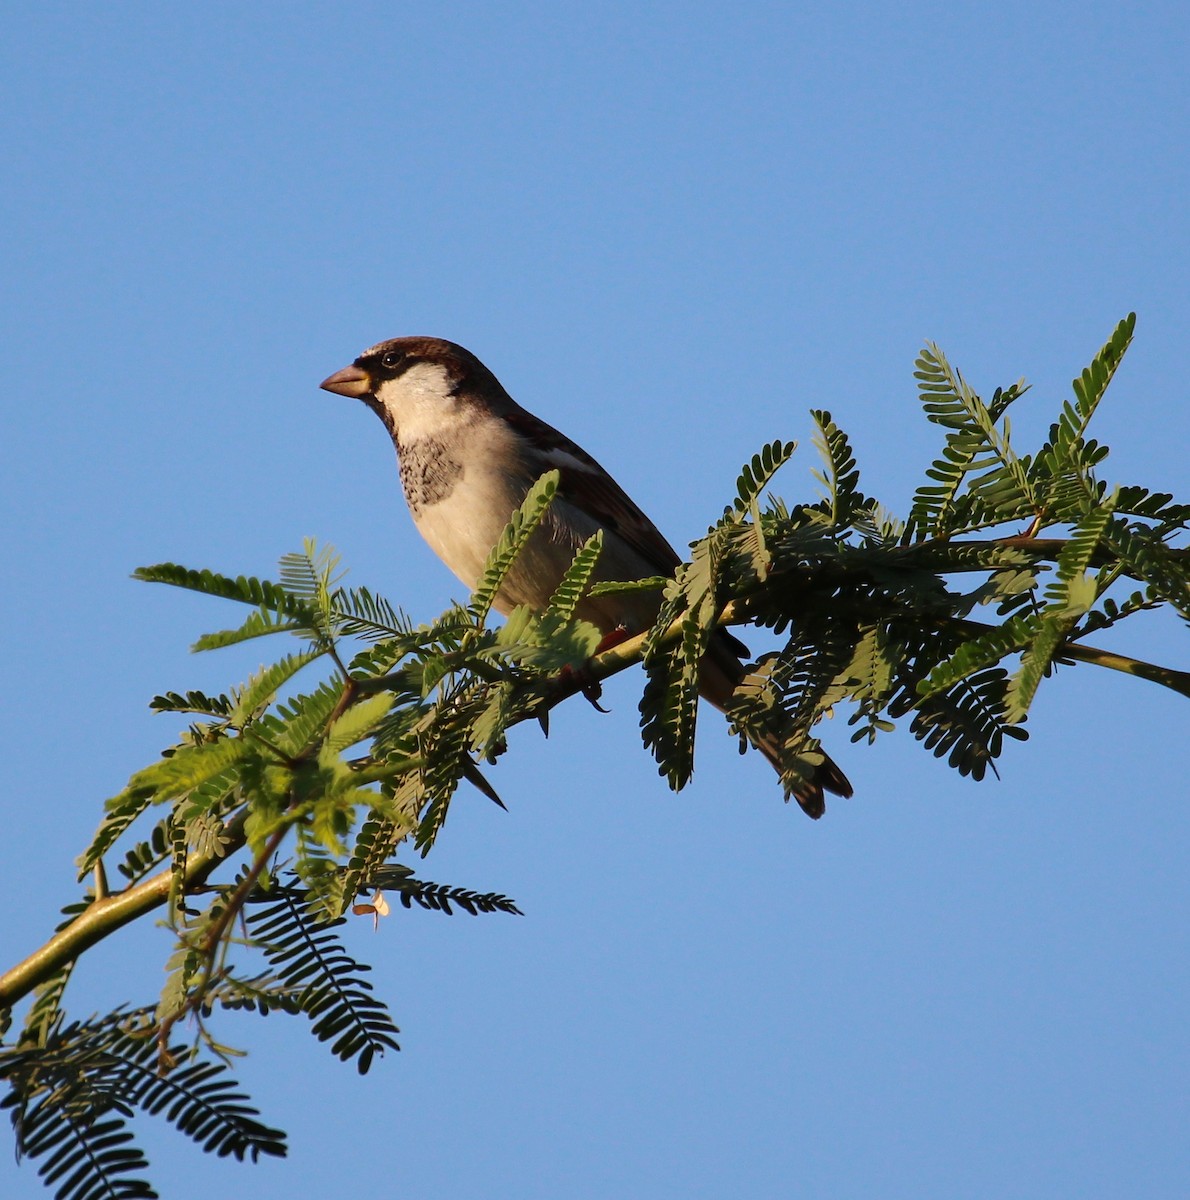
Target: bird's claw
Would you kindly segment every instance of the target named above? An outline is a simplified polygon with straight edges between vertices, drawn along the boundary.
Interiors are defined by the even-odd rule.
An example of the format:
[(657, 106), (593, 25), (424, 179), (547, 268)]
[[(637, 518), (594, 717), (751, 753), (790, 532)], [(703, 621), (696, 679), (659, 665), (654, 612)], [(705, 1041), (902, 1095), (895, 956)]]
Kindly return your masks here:
[(563, 666), (559, 673), (559, 681), (564, 684), (573, 686), (595, 708), (600, 712), (605, 714), (610, 712), (599, 704), (602, 693), (601, 683), (591, 675), (586, 667), (573, 667), (568, 664)]

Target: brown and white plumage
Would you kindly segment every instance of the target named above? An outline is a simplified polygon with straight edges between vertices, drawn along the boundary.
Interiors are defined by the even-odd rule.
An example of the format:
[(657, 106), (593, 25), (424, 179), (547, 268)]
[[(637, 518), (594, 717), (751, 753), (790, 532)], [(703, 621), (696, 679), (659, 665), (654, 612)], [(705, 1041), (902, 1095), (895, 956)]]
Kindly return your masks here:
[[(416, 526), (440, 558), (469, 588), (474, 587), (490, 550), (533, 483), (549, 469), (560, 471), (559, 489), (542, 525), (517, 559), (494, 603), (505, 615), (520, 604), (543, 609), (576, 552), (593, 533), (602, 528), (605, 538), (595, 580), (618, 581), (672, 574), (682, 560), (657, 528), (595, 459), (561, 433), (520, 407), (479, 359), (459, 345), (434, 337), (402, 337), (379, 343), (321, 384), (324, 389), (361, 399), (384, 421), (397, 450), (403, 489)], [(657, 593), (624, 593), (583, 599), (576, 614), (607, 634), (622, 628), (632, 635), (651, 626), (660, 606)], [(746, 650), (726, 629), (715, 633), (700, 675), (700, 693), (723, 710), (745, 673), (740, 657)], [(811, 780), (794, 791), (806, 813), (817, 818), (824, 810), (824, 789), (849, 797), (851, 784), (828, 757)], [(775, 765), (779, 764), (779, 735), (757, 741), (757, 746)]]

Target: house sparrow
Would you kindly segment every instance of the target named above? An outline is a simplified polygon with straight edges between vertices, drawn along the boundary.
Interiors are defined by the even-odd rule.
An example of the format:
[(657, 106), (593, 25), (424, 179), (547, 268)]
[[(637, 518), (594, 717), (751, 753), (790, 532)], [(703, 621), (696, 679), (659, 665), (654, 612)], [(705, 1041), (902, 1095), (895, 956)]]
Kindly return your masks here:
[[(672, 574), (682, 560), (645, 514), (591, 456), (550, 426), (521, 408), (476, 356), (454, 343), (431, 337), (402, 337), (379, 343), (321, 383), (323, 389), (363, 400), (382, 420), (396, 447), (403, 491), (417, 529), (442, 560), (470, 589), (475, 586), (490, 551), (534, 482), (551, 468), (560, 470), (559, 490), (542, 524), (513, 565), (494, 603), (505, 616), (519, 604), (542, 610), (579, 548), (600, 528), (605, 535), (595, 580), (622, 581)], [(660, 607), (659, 593), (638, 592), (585, 597), (576, 613), (606, 634), (621, 630), (634, 635), (652, 626)], [(722, 628), (714, 634), (700, 673), (700, 694), (722, 711), (746, 673), (740, 656), (748, 651)], [(793, 790), (802, 808), (815, 819), (824, 813), (824, 789), (845, 797), (852, 795), (851, 784), (828, 756), (810, 779)], [(780, 737), (778, 732), (755, 743), (779, 771)]]

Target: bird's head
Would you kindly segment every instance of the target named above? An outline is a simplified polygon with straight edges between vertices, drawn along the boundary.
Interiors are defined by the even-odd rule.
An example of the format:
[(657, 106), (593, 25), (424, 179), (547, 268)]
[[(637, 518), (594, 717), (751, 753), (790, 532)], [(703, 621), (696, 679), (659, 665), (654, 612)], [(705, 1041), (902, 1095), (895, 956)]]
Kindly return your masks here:
[(439, 338), (414, 336), (390, 339), (365, 350), (352, 364), (327, 377), (320, 386), (325, 390), (362, 400), (379, 415), (392, 434), (405, 442), (440, 436), (452, 425), (485, 409), (499, 411), (509, 400), (495, 377), (471, 352), (456, 344)]

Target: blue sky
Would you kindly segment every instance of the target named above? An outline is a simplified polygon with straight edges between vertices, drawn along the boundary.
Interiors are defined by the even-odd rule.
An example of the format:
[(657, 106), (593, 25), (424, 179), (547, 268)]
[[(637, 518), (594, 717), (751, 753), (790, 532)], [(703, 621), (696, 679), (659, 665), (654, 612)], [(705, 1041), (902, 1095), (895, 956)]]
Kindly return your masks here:
[[(926, 4), (41, 5), (8, 12), (0, 59), (3, 422), (0, 481), (8, 534), (4, 588), (7, 802), (0, 954), (6, 965), (39, 944), (74, 891), (71, 867), (107, 797), (174, 736), (145, 706), (154, 692), (235, 683), (265, 649), (194, 658), (185, 647), (231, 616), (212, 601), (131, 582), (134, 566), (164, 560), (265, 576), (307, 534), (336, 544), (353, 575), (426, 619), (460, 589), (417, 538), (401, 501), (389, 440), (365, 408), (318, 391), (317, 382), (375, 341), (404, 332), (445, 335), (479, 353), (520, 401), (596, 453), (679, 546), (701, 533), (731, 495), (739, 465), (774, 436), (804, 441), (776, 488), (790, 499), (813, 493), (807, 410), (825, 406), (854, 438), (867, 490), (900, 510), (938, 443), (913, 398), (912, 359), (928, 337), (983, 390), (1026, 375), (1036, 384), (1016, 421), (1022, 441), (1042, 431), (1077, 373), (1129, 309), (1139, 313), (1137, 338), (1100, 417), (1109, 478), (1186, 492), (1184, 356), (1190, 301), (1187, 33), (1184, 5)], [(668, 794), (637, 742), (634, 677), (609, 687), (610, 717), (578, 705), (556, 714), (549, 742), (523, 728), (496, 775), (510, 813), (463, 794), (425, 875), (517, 898), (524, 918), (406, 915), (350, 933), (404, 1031), (404, 1049), (361, 1080), (287, 1022), (228, 1019), (226, 1037), (254, 1047), (240, 1073), (269, 1118), (294, 1136), (290, 1160), (237, 1168), (143, 1127), (161, 1193), (312, 1197), (339, 1192), (434, 1197), (1176, 1197), (1188, 1192), (1185, 702), (1129, 678), (1079, 669), (1043, 688), (1027, 745), (1010, 748), (999, 783), (961, 781), (901, 733), (867, 751), (826, 730), (858, 793), (813, 825), (784, 804), (760, 756), (742, 759), (708, 714), (693, 786)], [(74, 986), (77, 1013), (157, 995), (166, 934), (141, 929), (101, 949)], [(1184, 630), (1157, 618), (1119, 640), (1126, 652), (1187, 667)], [(41, 1196), (34, 1171), (0, 1154), (0, 1193)]]

